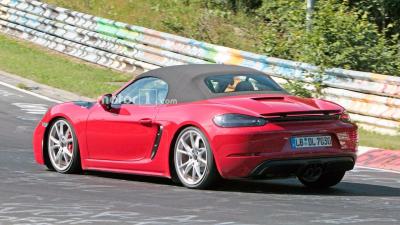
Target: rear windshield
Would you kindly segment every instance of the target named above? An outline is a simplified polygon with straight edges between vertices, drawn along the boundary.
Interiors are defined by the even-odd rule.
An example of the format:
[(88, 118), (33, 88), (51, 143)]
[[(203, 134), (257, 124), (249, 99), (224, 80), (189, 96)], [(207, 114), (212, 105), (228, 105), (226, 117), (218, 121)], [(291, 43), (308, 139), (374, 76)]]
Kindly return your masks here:
[(267, 75), (234, 75), (215, 75), (205, 78), (205, 82), (210, 91), (214, 93), (242, 92), (263, 91), (269, 91), (273, 92), (278, 91), (283, 91), (283, 89), (274, 81)]

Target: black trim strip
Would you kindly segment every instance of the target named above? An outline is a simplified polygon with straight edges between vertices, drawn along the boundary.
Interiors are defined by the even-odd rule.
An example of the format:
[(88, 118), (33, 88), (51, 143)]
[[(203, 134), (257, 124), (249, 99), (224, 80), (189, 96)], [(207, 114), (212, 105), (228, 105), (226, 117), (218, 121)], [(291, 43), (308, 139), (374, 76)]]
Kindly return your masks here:
[(355, 164), (355, 159), (351, 156), (330, 156), (328, 157), (295, 158), (283, 159), (274, 159), (265, 161), (257, 166), (250, 174), (249, 177), (254, 178), (262, 178), (268, 175), (283, 174), (294, 174), (298, 173), (304, 168), (309, 165), (315, 164), (319, 164), (323, 167), (325, 171), (330, 171), (343, 170), (347, 171), (353, 169)]
[(337, 114), (341, 112), (338, 110), (310, 110), (308, 111), (299, 111), (285, 112), (269, 113), (261, 114), (261, 115), (266, 117), (275, 116), (291, 116), (298, 115), (296, 116), (309, 115), (322, 115)]
[(308, 116), (286, 116), (270, 118), (267, 118), (268, 121), (273, 122), (279, 122), (296, 121), (306, 121), (325, 120), (337, 120), (339, 119), (339, 115), (310, 115)]
[(158, 128), (155, 140), (153, 146), (151, 154), (151, 158), (152, 160), (155, 156), (158, 150), (161, 138), (163, 131), (163, 126), (158, 126)]

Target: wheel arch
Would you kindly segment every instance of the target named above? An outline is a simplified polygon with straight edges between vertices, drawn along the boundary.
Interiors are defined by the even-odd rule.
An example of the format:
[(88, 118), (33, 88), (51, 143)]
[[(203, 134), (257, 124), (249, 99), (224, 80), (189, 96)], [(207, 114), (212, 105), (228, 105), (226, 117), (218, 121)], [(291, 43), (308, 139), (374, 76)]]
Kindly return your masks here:
[(169, 151), (168, 158), (168, 163), (169, 173), (171, 177), (171, 179), (175, 182), (179, 182), (179, 179), (177, 174), (175, 170), (174, 157), (174, 148), (178, 137), (181, 132), (188, 127), (196, 127), (195, 125), (191, 124), (185, 124), (178, 128), (173, 135), (171, 140), (170, 143), (168, 151)]
[[(61, 115), (57, 115), (50, 119), (47, 126), (46, 127), (43, 138), (43, 144), (42, 149), (43, 159), (46, 166), (50, 169), (54, 169), (50, 161), (50, 159), (48, 153), (48, 148), (47, 141), (50, 130), (55, 121), (60, 120), (58, 119), (63, 119), (67, 121), (73, 126), (73, 123), (65, 116)], [(78, 152), (80, 148), (79, 147), (79, 140), (78, 143)], [(79, 158), (81, 161), (80, 157)], [(75, 131), (76, 133), (76, 130)]]
[(43, 138), (42, 153), (44, 162), (46, 166), (50, 169), (54, 169), (50, 161), (50, 159), (48, 153), (48, 147), (47, 140), (48, 142), (48, 137), (51, 127), (57, 119), (63, 118), (65, 117), (59, 116), (55, 116), (57, 117), (54, 117), (50, 120), (49, 121), (47, 126), (46, 126)]
[[(173, 135), (169, 146), (168, 161), (169, 166), (168, 164), (169, 171), (171, 178), (174, 182), (178, 181), (179, 183), (178, 175), (176, 174), (174, 161), (174, 149), (176, 142), (176, 141), (180, 134), (183, 130), (189, 127), (194, 127), (198, 129), (205, 135), (208, 140), (208, 142), (210, 142), (210, 138), (208, 134), (202, 126), (198, 124), (192, 123), (187, 123), (182, 125), (177, 129), (176, 130)], [(212, 153), (213, 151), (214, 157), (214, 162), (217, 168), (218, 173), (220, 173), (219, 167), (215, 159), (215, 153), (213, 149), (211, 148)]]

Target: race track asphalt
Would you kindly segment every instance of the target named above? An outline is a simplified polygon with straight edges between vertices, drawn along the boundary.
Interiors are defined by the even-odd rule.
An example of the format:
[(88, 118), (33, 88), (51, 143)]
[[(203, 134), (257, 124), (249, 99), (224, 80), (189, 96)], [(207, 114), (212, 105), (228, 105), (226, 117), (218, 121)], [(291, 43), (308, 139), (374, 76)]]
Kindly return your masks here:
[(167, 179), (96, 172), (86, 172), (82, 175), (64, 175), (49, 171), (44, 167), (35, 164), (31, 147), (31, 138), (34, 127), (44, 111), (52, 103), (0, 85), (0, 224), (158, 224), (314, 224), (400, 224), (400, 174), (368, 169), (357, 168), (346, 175), (343, 182), (331, 189), (324, 191), (307, 190), (295, 179), (260, 181), (226, 181), (214, 190), (191, 190), (175, 185)]

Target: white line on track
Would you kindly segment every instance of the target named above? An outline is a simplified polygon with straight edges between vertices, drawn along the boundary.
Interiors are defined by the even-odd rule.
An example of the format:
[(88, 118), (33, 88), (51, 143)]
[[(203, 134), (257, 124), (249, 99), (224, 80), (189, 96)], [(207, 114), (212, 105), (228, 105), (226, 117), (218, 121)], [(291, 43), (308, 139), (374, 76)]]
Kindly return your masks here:
[(7, 87), (21, 92), (38, 98), (52, 102), (58, 103), (62, 103), (62, 101), (61, 101), (44, 96), (27, 90), (22, 89), (17, 87), (4, 82), (0, 81), (0, 85), (6, 86)]
[(11, 104), (18, 107), (22, 110), (29, 114), (37, 114), (42, 115), (40, 114), (45, 114), (45, 113), (48, 109), (48, 105), (42, 104), (24, 103), (13, 103)]
[(378, 171), (383, 172), (393, 173), (400, 174), (400, 171), (397, 171), (385, 169), (377, 168), (362, 166), (356, 165), (355, 168), (367, 169), (374, 170)]

